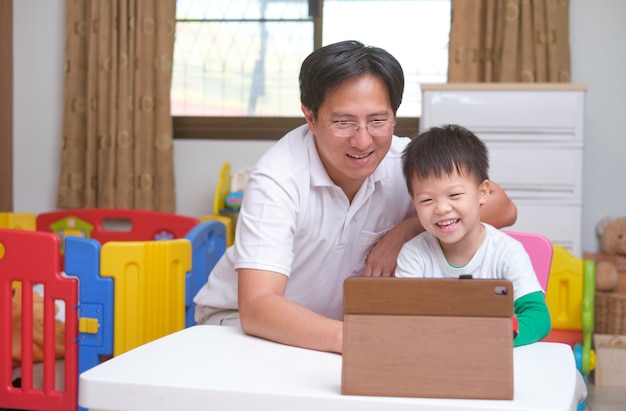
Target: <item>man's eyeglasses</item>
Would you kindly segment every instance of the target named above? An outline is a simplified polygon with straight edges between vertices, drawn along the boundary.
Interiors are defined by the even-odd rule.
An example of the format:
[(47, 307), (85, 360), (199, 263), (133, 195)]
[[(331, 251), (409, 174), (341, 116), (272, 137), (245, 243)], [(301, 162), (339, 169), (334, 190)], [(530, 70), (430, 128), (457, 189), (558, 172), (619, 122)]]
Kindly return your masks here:
[[(360, 130), (361, 125), (352, 121), (344, 121), (340, 120), (338, 121), (331, 121), (326, 123), (327, 127), (329, 127), (333, 136), (344, 138), (349, 138), (354, 136)], [(396, 123), (395, 119), (387, 119), (385, 120), (373, 120), (367, 123), (366, 128), (369, 135), (373, 137), (382, 137), (390, 135), (392, 133)]]

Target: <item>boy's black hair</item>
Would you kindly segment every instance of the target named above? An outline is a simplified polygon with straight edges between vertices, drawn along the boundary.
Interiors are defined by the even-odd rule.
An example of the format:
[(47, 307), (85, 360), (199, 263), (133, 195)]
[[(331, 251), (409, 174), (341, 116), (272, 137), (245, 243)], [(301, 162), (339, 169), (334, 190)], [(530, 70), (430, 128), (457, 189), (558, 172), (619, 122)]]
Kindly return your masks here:
[(381, 78), (387, 86), (391, 106), (395, 115), (401, 103), (404, 89), (404, 77), (402, 67), (395, 57), (383, 49), (375, 47), (367, 46), (358, 41), (350, 40), (328, 45), (316, 50), (307, 57), (302, 64), (299, 77), (301, 103), (317, 116), (319, 108), (325, 99), (329, 91), (337, 87), (343, 82), (348, 79), (368, 74), (372, 74)]
[(488, 179), (489, 160), (487, 147), (475, 134), (460, 125), (451, 124), (438, 127), (433, 127), (414, 138), (404, 149), (402, 159), (403, 171), (409, 193), (413, 196), (412, 187), (412, 178), (424, 179), (430, 177), (441, 177), (445, 174), (450, 175), (455, 171), (460, 174), (464, 173), (473, 175), (479, 183)]

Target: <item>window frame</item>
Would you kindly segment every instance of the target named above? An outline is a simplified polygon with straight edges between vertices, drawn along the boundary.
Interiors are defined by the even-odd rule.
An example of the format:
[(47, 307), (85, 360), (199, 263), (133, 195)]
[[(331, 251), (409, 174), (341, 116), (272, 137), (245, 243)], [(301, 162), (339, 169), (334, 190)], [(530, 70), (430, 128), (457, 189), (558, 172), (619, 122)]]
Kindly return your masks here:
[[(293, 129), (305, 123), (304, 117), (233, 117), (225, 116), (221, 117), (209, 116), (173, 116), (173, 139), (215, 140), (277, 140)], [(310, 0), (309, 4), (313, 9), (317, 4), (317, 11), (312, 17), (314, 29), (313, 37), (315, 50), (322, 46), (323, 0)], [(400, 136), (417, 136), (419, 128), (419, 117), (398, 117), (394, 134)]]
[[(173, 116), (174, 139), (213, 140), (278, 140), (288, 132), (305, 123), (304, 117), (216, 117), (194, 116)], [(398, 117), (394, 132), (397, 136), (416, 136), (419, 128), (419, 117)]]

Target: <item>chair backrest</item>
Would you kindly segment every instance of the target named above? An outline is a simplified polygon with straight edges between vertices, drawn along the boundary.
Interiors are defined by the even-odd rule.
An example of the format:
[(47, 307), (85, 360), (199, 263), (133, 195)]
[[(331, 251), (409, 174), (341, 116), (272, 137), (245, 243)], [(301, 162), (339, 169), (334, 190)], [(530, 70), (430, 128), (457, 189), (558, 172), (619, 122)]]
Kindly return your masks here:
[(531, 259), (532, 264), (540, 284), (544, 291), (544, 293), (547, 289), (553, 254), (553, 244), (544, 236), (537, 234), (505, 231), (507, 234), (521, 242)]

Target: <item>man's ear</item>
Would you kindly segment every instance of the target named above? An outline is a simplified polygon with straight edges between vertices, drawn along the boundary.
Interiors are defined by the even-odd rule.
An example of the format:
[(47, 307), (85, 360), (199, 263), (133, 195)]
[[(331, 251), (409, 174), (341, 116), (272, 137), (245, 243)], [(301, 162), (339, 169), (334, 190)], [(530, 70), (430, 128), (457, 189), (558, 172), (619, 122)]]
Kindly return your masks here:
[(311, 128), (315, 123), (315, 116), (313, 112), (307, 107), (303, 104), (301, 104), (301, 111), (303, 112), (305, 119)]
[(481, 206), (488, 200), (490, 192), (490, 188), (489, 186), (490, 182), (489, 180), (485, 180), (480, 184), (479, 189), (479, 202)]

